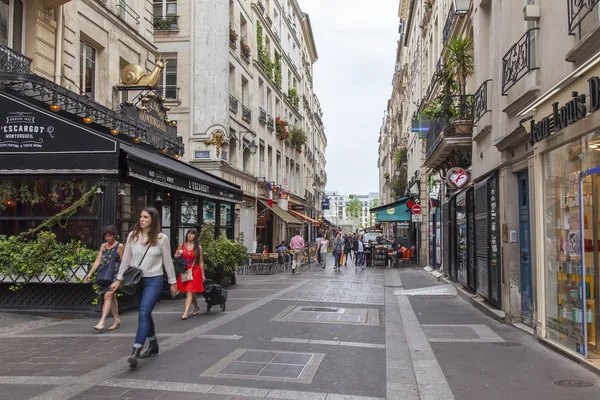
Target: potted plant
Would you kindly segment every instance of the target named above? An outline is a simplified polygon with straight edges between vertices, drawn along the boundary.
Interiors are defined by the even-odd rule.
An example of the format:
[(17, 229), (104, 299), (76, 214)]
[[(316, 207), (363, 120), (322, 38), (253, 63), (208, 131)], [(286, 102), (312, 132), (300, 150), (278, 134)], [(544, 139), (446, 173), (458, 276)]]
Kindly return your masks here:
[(279, 117), (276, 117), (275, 121), (276, 131), (277, 137), (281, 140), (287, 140), (289, 136), (289, 133), (287, 128), (288, 124), (287, 121), (284, 120)]
[(473, 58), (474, 43), (473, 39), (467, 36), (461, 35), (461, 36), (450, 39), (449, 43), (445, 46), (449, 54), (448, 62), (449, 68), (457, 80), (458, 98), (458, 105), (453, 102), (452, 106), (457, 119), (448, 127), (450, 131), (445, 133), (465, 133), (472, 132), (473, 125), (472, 116), (472, 96), (466, 97), (466, 89), (467, 79), (473, 75), (474, 71), (474, 56)]
[(289, 133), (290, 143), (295, 147), (298, 152), (301, 152), (302, 148), (303, 145), (306, 144), (307, 138), (307, 136), (305, 132), (301, 128), (297, 126), (294, 126), (289, 129)]
[(234, 29), (230, 28), (230, 33), (229, 40), (230, 38), (230, 43), (235, 47), (237, 39), (238, 39), (238, 35)]
[(390, 173), (389, 172), (385, 172), (383, 176), (384, 176), (384, 178), (386, 181), (389, 180), (390, 176)]
[(247, 253), (247, 249), (243, 244), (243, 236), (238, 237), (236, 241), (229, 240), (223, 232), (215, 239), (215, 228), (214, 223), (208, 223), (203, 225), (200, 234), (200, 243), (203, 248), (206, 276), (217, 283), (223, 284), (223, 278), (229, 277), (232, 284), (234, 284), (237, 266), (245, 264)]
[(244, 38), (242, 37), (240, 41), (241, 49), (241, 54), (247, 59), (249, 59), (251, 54), (251, 51), (249, 45), (246, 43)]

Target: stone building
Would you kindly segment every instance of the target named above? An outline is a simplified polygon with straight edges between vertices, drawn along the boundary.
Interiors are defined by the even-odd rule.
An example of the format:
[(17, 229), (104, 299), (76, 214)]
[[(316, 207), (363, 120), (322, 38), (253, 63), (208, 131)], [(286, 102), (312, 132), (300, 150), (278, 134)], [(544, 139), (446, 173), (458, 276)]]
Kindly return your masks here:
[[(242, 187), (245, 199), (236, 211), (239, 232), (243, 232), (247, 247), (254, 248), (258, 239), (271, 246), (287, 238), (293, 226), (307, 224), (307, 238), (313, 238), (321, 208), (326, 180), (325, 167), (325, 152), (327, 141), (323, 127), (321, 107), (313, 89), (313, 66), (318, 56), (309, 16), (301, 10), (296, 0), (242, 0), (154, 1), (154, 18), (156, 41), (159, 52), (171, 60), (172, 71), (165, 70), (163, 85), (165, 96), (172, 104), (172, 116), (179, 121), (179, 130), (188, 149), (186, 160)], [(294, 127), (306, 134), (304, 142), (294, 146), (283, 139), (278, 121), (285, 121), (287, 131)], [(275, 208), (263, 205), (274, 194)], [(288, 209), (301, 215), (287, 216)]]

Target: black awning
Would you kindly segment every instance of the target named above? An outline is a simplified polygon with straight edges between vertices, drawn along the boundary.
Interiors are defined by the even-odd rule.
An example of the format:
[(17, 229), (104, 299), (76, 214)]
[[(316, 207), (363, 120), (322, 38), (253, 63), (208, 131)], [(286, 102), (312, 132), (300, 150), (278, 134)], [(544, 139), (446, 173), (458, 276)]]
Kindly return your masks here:
[(233, 184), (183, 162), (158, 153), (154, 153), (146, 150), (125, 144), (121, 144), (120, 149), (127, 154), (127, 175), (142, 180), (153, 183), (160, 186), (209, 198), (237, 203), (241, 202), (243, 193), (239, 186)]
[(118, 164), (117, 141), (103, 134), (76, 124), (53, 113), (0, 92), (0, 173), (7, 174), (51, 173), (72, 174), (105, 174), (118, 172)]

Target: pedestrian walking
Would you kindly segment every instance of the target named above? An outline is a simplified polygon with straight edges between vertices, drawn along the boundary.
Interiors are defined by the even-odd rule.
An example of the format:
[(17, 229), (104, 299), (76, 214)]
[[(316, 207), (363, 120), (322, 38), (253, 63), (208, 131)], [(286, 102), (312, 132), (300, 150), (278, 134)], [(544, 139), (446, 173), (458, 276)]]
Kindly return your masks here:
[(354, 260), (355, 266), (357, 266), (358, 260), (358, 237), (356, 233), (353, 234), (352, 247), (352, 251), (354, 254)]
[(339, 271), (341, 266), (340, 261), (342, 254), (343, 254), (344, 244), (343, 238), (341, 237), (341, 233), (338, 232), (335, 239), (333, 240), (332, 247), (332, 252), (334, 256), (334, 271)]
[(326, 266), (326, 262), (328, 251), (329, 241), (325, 238), (321, 238), (320, 251), (320, 257), (322, 268), (323, 270)]
[(345, 235), (344, 238), (344, 266), (347, 266), (347, 262), (350, 256), (352, 248), (351, 240), (349, 235)]
[(293, 261), (294, 263), (292, 269), (292, 274), (300, 274), (300, 270), (303, 257), (303, 254), (305, 243), (301, 235), (301, 230), (297, 230), (297, 234), (292, 239), (290, 242), (290, 246), (293, 252), (294, 259)]
[(357, 254), (357, 258), (358, 260), (356, 269), (359, 265), (363, 271), (365, 268), (364, 252), (364, 248), (363, 235), (359, 236), (356, 242)]
[[(138, 309), (138, 325), (132, 353), (128, 360), (131, 367), (137, 367), (140, 358), (147, 358), (159, 354), (159, 348), (152, 313), (154, 307), (159, 298), (163, 283), (163, 266), (167, 275), (171, 293), (173, 297), (177, 294), (177, 280), (171, 255), (169, 237), (161, 233), (160, 218), (159, 212), (154, 207), (147, 207), (141, 212), (139, 221), (135, 225), (128, 237), (124, 252), (124, 256), (118, 272), (117, 279), (111, 286), (112, 291), (117, 290), (123, 281), (123, 275), (129, 266), (140, 268), (142, 277), (134, 295), (134, 300)], [(140, 354), (147, 338), (150, 342), (146, 352)]]
[[(204, 292), (204, 288), (203, 283), (205, 279), (203, 256), (203, 251), (198, 239), (198, 231), (193, 228), (187, 231), (186, 238), (186, 242), (180, 244), (175, 254), (175, 258), (182, 257), (186, 265), (187, 270), (192, 272), (183, 273), (178, 276), (177, 281), (177, 288), (180, 293), (186, 293), (184, 312), (181, 318), (183, 320), (187, 320), (190, 309), (193, 303), (194, 309), (192, 316), (198, 315), (200, 309), (198, 303), (196, 293), (200, 293)], [(190, 273), (192, 279), (189, 281)]]
[(114, 330), (120, 328), (120, 321), (118, 311), (118, 303), (114, 292), (111, 290), (110, 285), (114, 282), (122, 260), (125, 246), (117, 241), (118, 231), (115, 226), (109, 225), (104, 229), (103, 234), (105, 241), (100, 248), (96, 259), (90, 270), (83, 280), (88, 284), (92, 276), (98, 270), (96, 278), (96, 283), (98, 286), (98, 295), (103, 296), (104, 300), (101, 317), (98, 323), (93, 328), (98, 331), (103, 331), (108, 314), (112, 311), (114, 322), (107, 330)]

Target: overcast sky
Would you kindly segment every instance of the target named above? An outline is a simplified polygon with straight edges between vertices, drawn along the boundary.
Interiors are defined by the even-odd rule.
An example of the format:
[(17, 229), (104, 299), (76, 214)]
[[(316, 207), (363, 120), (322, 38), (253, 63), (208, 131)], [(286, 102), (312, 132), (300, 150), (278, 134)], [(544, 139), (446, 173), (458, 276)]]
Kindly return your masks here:
[(399, 0), (298, 0), (301, 9), (310, 16), (319, 58), (314, 67), (314, 90), (320, 100), (328, 143), (326, 151), (328, 181), (326, 189), (347, 194), (365, 194), (378, 191), (378, 134), (391, 92), (399, 23), (398, 15)]

